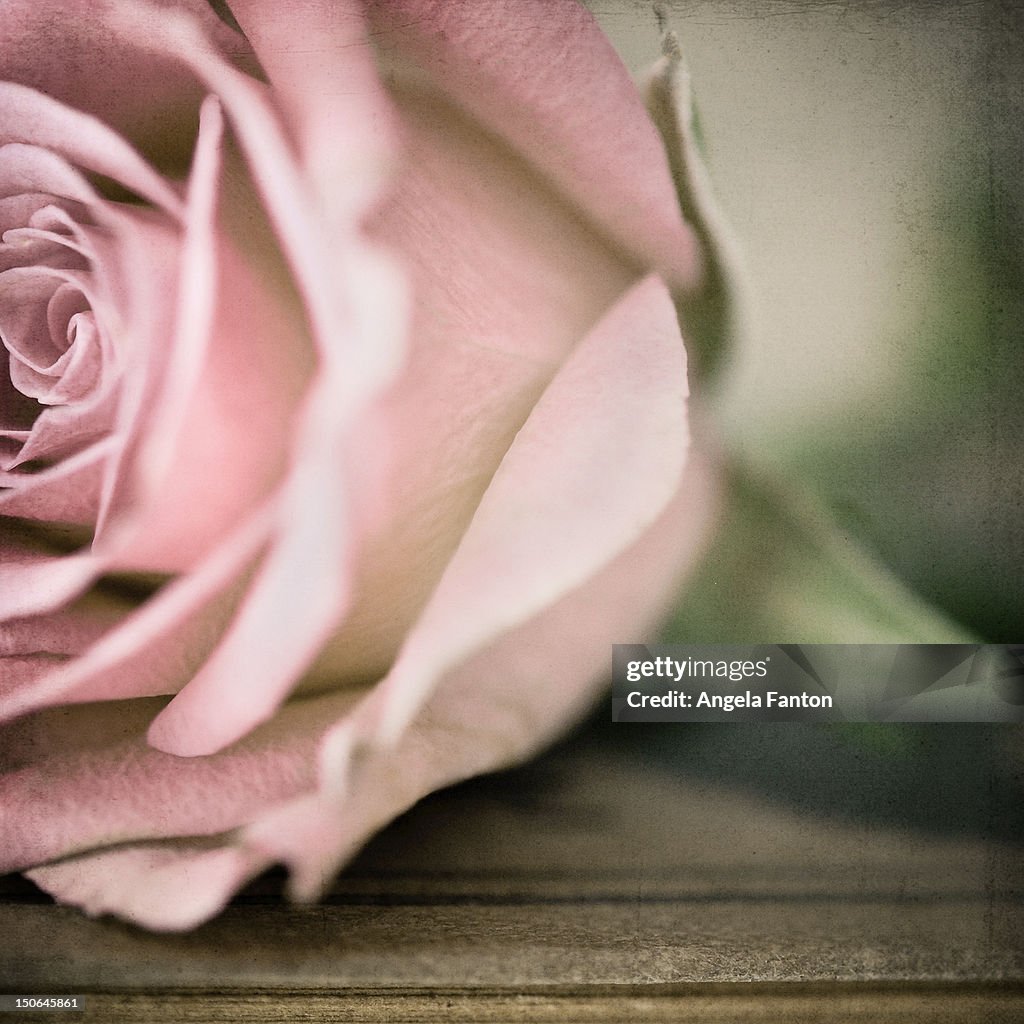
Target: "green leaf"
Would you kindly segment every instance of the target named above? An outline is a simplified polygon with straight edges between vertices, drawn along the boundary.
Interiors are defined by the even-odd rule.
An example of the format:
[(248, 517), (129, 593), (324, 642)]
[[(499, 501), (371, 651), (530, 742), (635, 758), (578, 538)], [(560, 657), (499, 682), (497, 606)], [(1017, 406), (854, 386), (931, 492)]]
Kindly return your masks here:
[(733, 464), (726, 469), (723, 519), (708, 555), (684, 594), (664, 636), (664, 642), (793, 643), (977, 643), (979, 639), (923, 601), (855, 541), (836, 526), (830, 514), (797, 483), (758, 476), (741, 464)]

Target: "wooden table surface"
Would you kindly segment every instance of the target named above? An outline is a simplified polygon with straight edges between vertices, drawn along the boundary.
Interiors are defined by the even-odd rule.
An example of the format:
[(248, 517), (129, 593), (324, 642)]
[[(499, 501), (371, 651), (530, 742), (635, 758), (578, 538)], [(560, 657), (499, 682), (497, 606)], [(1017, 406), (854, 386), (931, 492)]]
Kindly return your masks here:
[(318, 907), (292, 907), (280, 899), (281, 875), (259, 878), (216, 920), (188, 935), (158, 936), (57, 906), (20, 878), (0, 879), (0, 992), (86, 993), (86, 1014), (29, 1014), (24, 1019), (119, 1021), (635, 1020), (754, 1021), (1024, 1021), (1024, 762), (1021, 731), (1003, 727), (926, 727), (869, 731), (805, 726), (614, 726), (596, 721), (532, 765), (430, 797), (371, 843)]

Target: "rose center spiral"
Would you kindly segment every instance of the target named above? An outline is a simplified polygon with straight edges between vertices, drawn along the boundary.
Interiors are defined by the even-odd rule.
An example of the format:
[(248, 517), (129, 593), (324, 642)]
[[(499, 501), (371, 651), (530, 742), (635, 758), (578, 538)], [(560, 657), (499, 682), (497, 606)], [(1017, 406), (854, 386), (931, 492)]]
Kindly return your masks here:
[(109, 430), (112, 414), (112, 360), (105, 334), (95, 310), (95, 286), (86, 213), (76, 202), (35, 192), (0, 197), (0, 467), (3, 472), (32, 473), (83, 450)]

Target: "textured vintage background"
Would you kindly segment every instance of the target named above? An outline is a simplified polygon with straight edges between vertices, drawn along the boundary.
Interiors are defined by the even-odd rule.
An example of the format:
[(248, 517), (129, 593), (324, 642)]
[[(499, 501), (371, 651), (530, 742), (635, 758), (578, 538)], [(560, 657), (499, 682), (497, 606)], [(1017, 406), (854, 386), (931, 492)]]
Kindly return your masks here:
[[(754, 335), (737, 349), (721, 406), (724, 430), (739, 449), (801, 475), (835, 507), (843, 522), (924, 596), (992, 642), (1018, 642), (1024, 614), (1024, 463), (1019, 442), (1024, 426), (1020, 389), (1024, 298), (1024, 9), (1007, 0), (970, 3), (886, 0), (677, 0), (663, 4), (691, 68), (707, 155), (718, 193), (747, 254), (756, 316)], [(652, 4), (627, 0), (590, 0), (589, 6), (637, 72), (659, 44)]]
[[(90, 993), (89, 1020), (900, 1020), (1024, 1020), (1022, 883), (1024, 754), (1020, 731), (999, 727), (854, 728), (610, 725), (603, 710), (578, 736), (531, 766), (432, 797), (371, 844), (321, 907), (293, 908), (281, 902), (277, 875), (258, 880), (222, 917), (188, 936), (157, 936), (53, 906), (29, 884), (10, 877), (0, 884), (0, 990)], [(813, 3), (802, 0), (682, 0), (667, 6), (693, 70), (708, 157), (723, 202), (746, 248), (759, 317), (755, 334), (737, 353), (720, 403), (721, 428), (739, 450), (808, 481), (888, 564), (935, 603), (991, 641), (1018, 641), (1022, 615), (1020, 403), (1022, 46), (1021, 16), (1010, 3)], [(592, 7), (635, 69), (657, 51), (657, 28), (648, 2), (593, 0)]]

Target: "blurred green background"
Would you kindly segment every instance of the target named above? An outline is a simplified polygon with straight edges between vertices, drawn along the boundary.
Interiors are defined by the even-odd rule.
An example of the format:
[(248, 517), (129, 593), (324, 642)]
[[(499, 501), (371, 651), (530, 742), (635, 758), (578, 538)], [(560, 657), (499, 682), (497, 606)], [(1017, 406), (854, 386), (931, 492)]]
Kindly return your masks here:
[[(730, 453), (770, 479), (767, 489), (742, 483), (737, 513), (673, 638), (793, 640), (916, 639), (1018, 642), (1024, 610), (1022, 507), (1024, 500), (1024, 404), (1020, 337), (1023, 331), (1024, 12), (1010, 3), (814, 3), (807, 0), (677, 2), (662, 4), (691, 71), (707, 162), (722, 206), (744, 249), (752, 298), (752, 329), (733, 349), (715, 398), (713, 420)], [(593, 0), (588, 4), (633, 71), (639, 75), (660, 53), (655, 4), (630, 0)], [(831, 518), (832, 537), (796, 540), (779, 532), (776, 499), (804, 490), (822, 505), (797, 532), (805, 534)], [(762, 595), (739, 610), (720, 596), (732, 573), (735, 592), (760, 576)], [(768, 548), (792, 549), (782, 565), (750, 564)]]

